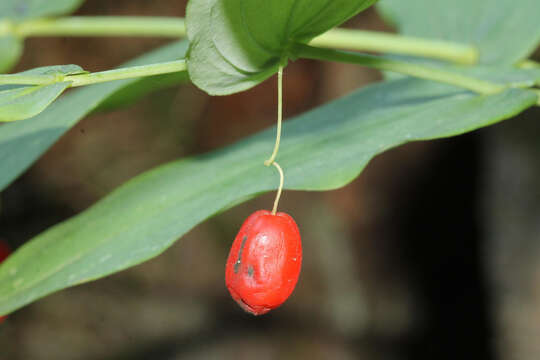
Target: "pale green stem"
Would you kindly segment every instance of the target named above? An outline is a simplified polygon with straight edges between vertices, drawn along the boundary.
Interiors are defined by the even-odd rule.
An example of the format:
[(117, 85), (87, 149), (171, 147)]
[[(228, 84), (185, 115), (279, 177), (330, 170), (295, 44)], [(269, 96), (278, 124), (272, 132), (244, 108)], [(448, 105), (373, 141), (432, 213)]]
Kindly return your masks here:
[(278, 97), (277, 120), (277, 128), (276, 139), (274, 149), (271, 157), (264, 162), (265, 165), (268, 166), (272, 165), (277, 155), (279, 150), (281, 134), (282, 122), (282, 106), (283, 108), (282, 99), (282, 94), (283, 72), (283, 68), (281, 65), (278, 70)]
[(309, 45), (330, 48), (338, 48), (347, 50), (368, 51), (387, 53), (392, 53), (424, 57), (451, 61), (460, 64), (474, 64), (478, 61), (479, 55), (478, 51), (475, 47), (463, 44), (444, 41), (431, 40), (380, 32), (336, 28), (321, 35), (313, 39)]
[(70, 76), (65, 77), (65, 81), (72, 81), (72, 86), (74, 87), (116, 80), (150, 76), (177, 72), (186, 71), (186, 64), (185, 60), (174, 61), (154, 64), (131, 67), (112, 70), (101, 72), (78, 75)]
[(132, 78), (143, 77), (185, 71), (186, 67), (185, 59), (175, 61), (139, 66), (129, 67), (106, 71), (93, 73), (87, 73), (72, 75), (32, 75), (16, 74), (0, 75), (0, 85), (8, 84), (27, 85), (46, 85), (58, 82), (71, 82), (71, 87), (75, 87), (111, 81)]
[(313, 47), (305, 45), (297, 45), (291, 50), (296, 57), (328, 61), (351, 63), (386, 71), (392, 71), (420, 78), (446, 83), (470, 90), (482, 94), (492, 94), (502, 92), (506, 87), (501, 85), (470, 77), (446, 71), (424, 65), (389, 59), (374, 56), (336, 50)]
[[(5, 20), (0, 22), (0, 36), (10, 34), (23, 38), (30, 37), (53, 36), (84, 36), (88, 37), (105, 36), (143, 36), (166, 37), (182, 37), (186, 35), (185, 22), (183, 18), (173, 17), (144, 17), (118, 16), (96, 17), (86, 16), (84, 17), (66, 17), (46, 19), (31, 19), (16, 23)], [(411, 55), (450, 61), (462, 64), (474, 64), (478, 58), (478, 51), (473, 47), (468, 45), (450, 42), (418, 38), (388, 33), (338, 28), (329, 31), (313, 39), (311, 44), (316, 46), (354, 50)]]
[(51, 19), (39, 19), (29, 20), (16, 24), (11, 24), (11, 31), (17, 36), (24, 38), (28, 37), (59, 36), (83, 36), (87, 37), (108, 36), (173, 37), (184, 37), (186, 34), (184, 19), (173, 17), (127, 17), (107, 16), (105, 17), (70, 17)]
[(282, 124), (283, 92), (283, 65), (280, 65), (278, 69), (278, 99), (277, 120), (276, 139), (273, 152), (270, 158), (263, 163), (267, 166), (274, 165), (278, 171), (280, 176), (280, 182), (274, 203), (272, 214), (274, 215), (276, 214), (279, 201), (282, 192), (284, 180), (284, 175), (282, 170), (278, 163), (274, 162), (279, 150)]
[(280, 177), (280, 181), (278, 189), (274, 203), (272, 213), (274, 215), (276, 214), (279, 202), (283, 187), (284, 183), (284, 176), (282, 168), (280, 167), (278, 163), (274, 161), (272, 164), (276, 167), (279, 173)]

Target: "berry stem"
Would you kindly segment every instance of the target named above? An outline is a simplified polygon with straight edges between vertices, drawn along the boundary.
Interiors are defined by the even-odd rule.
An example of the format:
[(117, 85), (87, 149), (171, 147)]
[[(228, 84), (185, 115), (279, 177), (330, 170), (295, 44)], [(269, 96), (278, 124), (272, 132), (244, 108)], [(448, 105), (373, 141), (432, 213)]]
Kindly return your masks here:
[(273, 152), (270, 158), (263, 163), (267, 166), (272, 165), (278, 153), (280, 144), (282, 119), (282, 94), (283, 72), (283, 67), (284, 66), (280, 65), (278, 71), (278, 103), (277, 126), (277, 131), (275, 144)]
[(275, 160), (279, 150), (281, 134), (282, 122), (282, 111), (283, 103), (282, 99), (283, 95), (283, 65), (280, 65), (278, 71), (278, 105), (277, 124), (277, 128), (276, 139), (274, 149), (271, 157), (264, 162), (265, 166), (274, 165), (278, 171), (280, 176), (280, 182), (279, 186), (274, 203), (272, 215), (276, 214), (279, 201), (282, 192), (284, 180), (284, 175), (282, 170), (279, 164)]
[(282, 191), (284, 182), (284, 175), (282, 170), (278, 163), (274, 161), (272, 164), (276, 167), (280, 175), (280, 182), (279, 186), (274, 203), (273, 209), (272, 211), (272, 215), (275, 215), (277, 211), (278, 205)]

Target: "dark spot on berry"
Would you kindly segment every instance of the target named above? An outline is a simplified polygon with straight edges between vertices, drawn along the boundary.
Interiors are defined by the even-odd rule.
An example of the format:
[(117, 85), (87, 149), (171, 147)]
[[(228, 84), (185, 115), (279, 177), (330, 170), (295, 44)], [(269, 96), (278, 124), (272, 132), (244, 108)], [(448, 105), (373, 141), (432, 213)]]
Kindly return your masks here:
[(244, 236), (242, 240), (241, 246), (238, 254), (238, 258), (234, 265), (234, 272), (235, 274), (238, 273), (239, 269), (240, 269), (242, 253), (246, 242), (247, 240), (247, 236)]
[(254, 268), (250, 265), (248, 267), (248, 272), (247, 270), (248, 276), (253, 277), (254, 272)]

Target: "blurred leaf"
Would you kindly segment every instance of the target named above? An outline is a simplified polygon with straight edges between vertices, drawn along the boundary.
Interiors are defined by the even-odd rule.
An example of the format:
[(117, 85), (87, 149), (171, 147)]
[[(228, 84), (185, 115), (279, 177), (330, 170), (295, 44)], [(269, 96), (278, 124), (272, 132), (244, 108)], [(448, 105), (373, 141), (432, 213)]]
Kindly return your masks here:
[[(3, 21), (19, 21), (32, 18), (61, 15), (74, 12), (85, 0), (0, 0), (0, 29), (2, 29), (2, 34), (6, 33), (3, 27), (6, 26), (9, 28), (9, 24), (2, 24)], [(14, 66), (22, 54), (23, 48), (23, 40), (10, 35), (0, 35), (0, 73), (6, 72)]]
[(378, 5), (384, 16), (397, 25), (400, 32), (408, 35), (462, 42), (478, 46), (480, 50), (480, 61), (484, 64), (512, 64), (527, 57), (533, 52), (540, 42), (540, 29), (538, 18), (540, 11), (540, 0), (453, 0), (383, 0)]
[(23, 45), (21, 40), (16, 38), (12, 36), (0, 36), (0, 73), (4, 73), (12, 68), (18, 60), (22, 52)]
[(20, 120), (29, 118), (38, 114), (50, 105), (63, 91), (69, 87), (70, 82), (62, 82), (49, 85), (31, 86), (23, 86), (12, 89), (0, 91), (0, 122), (4, 122)]
[[(401, 56), (392, 55), (384, 57), (403, 61), (425, 65), (431, 68), (438, 68), (445, 71), (453, 73), (472, 77), (494, 83), (505, 85), (509, 87), (532, 87), (540, 81), (540, 68), (531, 67), (529, 68), (519, 68), (512, 65), (487, 65), (465, 66), (454, 65), (444, 62), (423, 58), (418, 58), (407, 56)], [(406, 77), (405, 75), (388, 71), (384, 73), (386, 79), (396, 79)]]
[(45, 79), (50, 77), (51, 85), (27, 86), (5, 85), (0, 87), (0, 122), (6, 122), (27, 119), (40, 113), (46, 108), (66, 89), (70, 86), (70, 82), (59, 82), (53, 83), (57, 76), (80, 74), (86, 72), (77, 65), (61, 65), (59, 66), (53, 66), (36, 68), (19, 73), (6, 75), (0, 75), (0, 79), (12, 78), (16, 78), (21, 75), (43, 76)]
[[(83, 213), (46, 231), (22, 247), (0, 266), (0, 314), (5, 314), (57, 290), (108, 275), (156, 256), (196, 225), (217, 212), (251, 196), (277, 188), (278, 178), (275, 170), (262, 165), (273, 147), (275, 129), (268, 130), (218, 151), (170, 163), (136, 177)], [(285, 186), (290, 189), (325, 190), (341, 187), (356, 178), (370, 159), (377, 154), (406, 142), (457, 135), (513, 116), (536, 103), (536, 95), (530, 90), (512, 89), (492, 96), (480, 96), (441, 84), (413, 79), (403, 79), (370, 86), (285, 123), (281, 150), (278, 160), (286, 173)]]
[(94, 112), (109, 111), (132, 104), (148, 94), (163, 89), (175, 86), (190, 81), (186, 71), (176, 73), (160, 75), (138, 79), (129, 86), (121, 89), (103, 101), (95, 110)]
[(445, 66), (447, 70), (460, 74), (472, 76), (476, 78), (500, 84), (504, 84), (511, 87), (533, 87), (540, 79), (540, 69), (521, 69), (510, 66), (484, 66), (464, 67), (449, 65)]
[(72, 75), (89, 73), (80, 67), (80, 66), (72, 64), (68, 64), (66, 65), (59, 65), (40, 67), (31, 69), (18, 73), (11, 75), (47, 75), (51, 76), (62, 75)]
[(0, 18), (8, 18), (11, 20), (21, 20), (31, 18), (62, 15), (75, 11), (85, 0), (2, 0), (0, 3)]
[(190, 0), (186, 12), (186, 22), (188, 37), (191, 43), (188, 55), (188, 69), (191, 80), (199, 87), (210, 94), (221, 95), (242, 91), (258, 84), (276, 72), (280, 62), (290, 55), (286, 52), (291, 43), (299, 42), (306, 43), (314, 37), (338, 25), (372, 5), (377, 0), (291, 0), (269, 1), (217, 0)]
[[(61, 136), (81, 119), (92, 111), (108, 98), (117, 92), (128, 87), (132, 84), (137, 83), (138, 79), (130, 79), (89, 86), (72, 92), (55, 102), (40, 114), (30, 119), (5, 124), (0, 127), (0, 190), (4, 188), (23, 172)], [(156, 50), (126, 64), (128, 66), (147, 64), (178, 59), (183, 57), (187, 48), (187, 42), (181, 41)]]

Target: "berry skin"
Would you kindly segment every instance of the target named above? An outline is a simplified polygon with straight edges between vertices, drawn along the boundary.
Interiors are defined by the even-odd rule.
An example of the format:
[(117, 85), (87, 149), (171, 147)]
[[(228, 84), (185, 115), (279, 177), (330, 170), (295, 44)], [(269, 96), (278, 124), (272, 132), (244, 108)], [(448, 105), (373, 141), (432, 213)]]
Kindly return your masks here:
[(301, 268), (302, 256), (301, 237), (297, 226), (292, 217), (285, 213), (279, 212), (274, 215), (269, 211), (259, 210), (248, 217), (240, 229), (232, 245), (226, 265), (225, 279), (227, 287), (233, 299), (246, 311), (254, 315), (261, 315), (281, 305), (291, 294), (298, 280)]
[[(5, 258), (9, 257), (8, 256), (11, 252), (8, 246), (1, 240), (0, 241), (0, 264)], [(0, 316), (0, 323), (2, 323), (5, 319), (7, 317), (3, 316)]]

